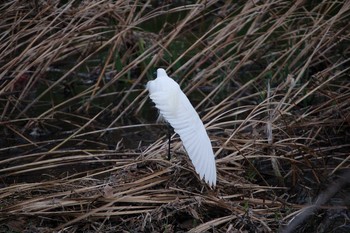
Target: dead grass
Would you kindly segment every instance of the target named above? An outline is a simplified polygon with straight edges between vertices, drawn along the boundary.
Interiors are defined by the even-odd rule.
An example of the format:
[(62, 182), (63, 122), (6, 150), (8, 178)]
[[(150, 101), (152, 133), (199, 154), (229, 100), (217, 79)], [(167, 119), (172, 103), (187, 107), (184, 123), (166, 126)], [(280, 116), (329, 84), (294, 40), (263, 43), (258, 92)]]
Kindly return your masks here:
[[(325, 232), (336, 229), (346, 230), (350, 226), (343, 214), (348, 214), (348, 185), (345, 181), (330, 192), (326, 186), (336, 182), (344, 171), (349, 170), (350, 133), (349, 30), (350, 2), (324, 0), (318, 4), (308, 1), (242, 1), (235, 4), (213, 1), (200, 1), (186, 5), (165, 5), (152, 1), (68, 1), (67, 5), (56, 1), (34, 1), (26, 2), (13, 0), (2, 4), (0, 8), (0, 128), (2, 137), (0, 141), (0, 232), (115, 232), (120, 231), (141, 232), (275, 232), (290, 224), (286, 231), (297, 232), (316, 231), (318, 225), (324, 226)], [(218, 171), (218, 186), (214, 191), (198, 180), (176, 134), (172, 138), (172, 161), (166, 161), (167, 141), (161, 125), (155, 125), (156, 112), (148, 99), (144, 86), (158, 66), (167, 68), (172, 77), (177, 80), (196, 107), (205, 123), (214, 147)], [(311, 216), (305, 207), (312, 204), (318, 215)], [(334, 219), (332, 224), (326, 219)]]

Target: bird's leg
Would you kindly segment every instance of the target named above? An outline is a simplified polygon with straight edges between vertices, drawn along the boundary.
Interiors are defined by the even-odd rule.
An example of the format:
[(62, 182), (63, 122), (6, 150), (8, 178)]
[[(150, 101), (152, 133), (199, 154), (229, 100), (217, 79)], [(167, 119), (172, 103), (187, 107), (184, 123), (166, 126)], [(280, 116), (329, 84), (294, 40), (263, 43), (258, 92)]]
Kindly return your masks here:
[(170, 151), (171, 147), (171, 129), (169, 125), (170, 124), (167, 125), (168, 129), (168, 158), (169, 162), (171, 159), (171, 155)]

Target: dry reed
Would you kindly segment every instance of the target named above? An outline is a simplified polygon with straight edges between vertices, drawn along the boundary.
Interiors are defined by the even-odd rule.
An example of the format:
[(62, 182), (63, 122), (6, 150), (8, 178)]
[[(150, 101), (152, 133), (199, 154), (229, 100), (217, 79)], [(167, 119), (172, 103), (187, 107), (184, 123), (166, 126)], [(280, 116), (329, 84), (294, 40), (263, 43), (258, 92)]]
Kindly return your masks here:
[[(2, 137), (0, 141), (0, 230), (10, 232), (92, 232), (141, 231), (176, 232), (180, 231), (201, 232), (275, 232), (282, 229), (308, 206), (350, 166), (350, 84), (349, 80), (350, 58), (350, 2), (325, 0), (317, 3), (310, 1), (239, 1), (233, 5), (230, 1), (199, 1), (184, 5), (176, 2), (166, 5), (156, 1), (69, 1), (65, 5), (59, 1), (23, 1), (13, 0), (0, 4), (0, 128)], [(205, 123), (214, 146), (218, 170), (218, 187), (213, 191), (199, 180), (182, 148), (177, 134), (172, 136), (172, 161), (166, 161), (167, 141), (161, 125), (155, 124), (156, 114), (143, 87), (158, 66), (167, 68), (172, 77), (177, 80), (196, 107)], [(290, 224), (296, 232), (313, 231), (321, 224), (327, 229), (334, 229), (334, 223), (343, 221), (346, 212), (348, 185), (333, 191), (332, 196), (316, 207), (318, 212), (335, 219), (332, 223), (326, 218), (305, 216), (297, 225)], [(350, 224), (339, 224), (335, 227), (347, 230)]]

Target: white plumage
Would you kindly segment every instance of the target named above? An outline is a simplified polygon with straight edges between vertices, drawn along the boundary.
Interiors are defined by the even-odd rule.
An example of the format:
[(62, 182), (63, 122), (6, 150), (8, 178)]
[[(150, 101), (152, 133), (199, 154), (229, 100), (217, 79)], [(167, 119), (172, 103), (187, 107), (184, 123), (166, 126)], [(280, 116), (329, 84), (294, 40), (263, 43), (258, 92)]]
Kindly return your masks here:
[(188, 154), (195, 168), (201, 179), (204, 179), (211, 186), (216, 186), (216, 166), (213, 151), (210, 140), (203, 124), (197, 113), (190, 102), (177, 83), (167, 75), (165, 70), (160, 67), (157, 71), (157, 79), (148, 82), (146, 87), (150, 94), (150, 97), (159, 110), (161, 116), (173, 127), (175, 132), (179, 135)]

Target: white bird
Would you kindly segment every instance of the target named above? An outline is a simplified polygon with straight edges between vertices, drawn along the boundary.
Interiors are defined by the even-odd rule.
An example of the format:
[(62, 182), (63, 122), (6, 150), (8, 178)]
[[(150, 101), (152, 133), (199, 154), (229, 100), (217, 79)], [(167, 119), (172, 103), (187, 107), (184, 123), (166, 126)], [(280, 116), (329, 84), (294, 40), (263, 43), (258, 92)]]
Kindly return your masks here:
[(196, 111), (186, 96), (175, 81), (169, 77), (164, 69), (160, 68), (157, 71), (157, 76), (155, 80), (148, 82), (146, 88), (149, 92), (151, 100), (154, 102), (159, 111), (161, 117), (163, 117), (173, 127), (175, 132), (179, 135), (188, 154), (194, 166), (196, 171), (199, 175), (200, 179), (204, 179), (209, 185), (215, 187), (217, 178), (215, 158), (210, 140), (203, 124)]

